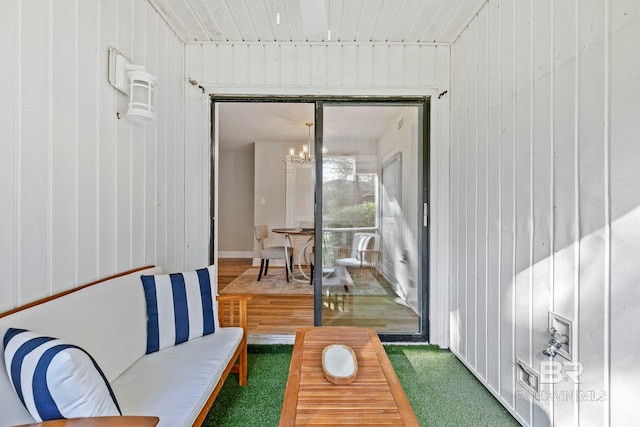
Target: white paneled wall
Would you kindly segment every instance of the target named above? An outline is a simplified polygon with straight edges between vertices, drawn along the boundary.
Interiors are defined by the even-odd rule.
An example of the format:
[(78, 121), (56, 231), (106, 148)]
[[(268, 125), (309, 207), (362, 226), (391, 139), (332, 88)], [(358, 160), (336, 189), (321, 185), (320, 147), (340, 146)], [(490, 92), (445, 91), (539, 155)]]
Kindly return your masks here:
[[(299, 95), (420, 96), (431, 96), (431, 222), (430, 239), (432, 246), (430, 262), (430, 306), (431, 342), (447, 347), (448, 343), (448, 326), (446, 310), (449, 296), (446, 290), (449, 270), (447, 245), (448, 191), (449, 96), (437, 97), (449, 88), (449, 46), (438, 46), (422, 44), (354, 43), (270, 43), (215, 43), (187, 45), (186, 75), (201, 84), (209, 94), (228, 95)], [(209, 134), (201, 131), (202, 140), (187, 138), (186, 170), (201, 170), (203, 174), (189, 174), (186, 186), (204, 186), (209, 181), (208, 170), (196, 166), (200, 159), (209, 157)], [(188, 208), (184, 211), (195, 213), (185, 220), (188, 236), (192, 235), (195, 249), (192, 259), (203, 258), (208, 242), (206, 232), (199, 235), (191, 230), (207, 227), (207, 218), (197, 214), (202, 211), (202, 200), (187, 198)], [(187, 109), (208, 111), (208, 106), (200, 99), (198, 87), (187, 88)], [(206, 129), (210, 118), (205, 114), (196, 115), (188, 114), (187, 128)]]
[[(2, 0), (0, 8), (0, 52), (6, 61), (0, 71), (0, 131), (3, 139), (0, 160), (0, 257), (0, 312), (5, 310), (94, 279), (146, 264), (156, 264), (168, 269), (181, 269), (184, 261), (184, 231), (182, 226), (184, 190), (184, 46), (146, 1)], [(109, 47), (115, 47), (135, 63), (145, 65), (158, 79), (158, 122), (146, 126), (125, 119), (127, 98), (107, 83), (107, 63)]]
[[(526, 1), (489, 0), (451, 47), (451, 348), (524, 424), (540, 426), (619, 426), (637, 424), (636, 389), (640, 381), (638, 339), (633, 330), (640, 320), (639, 260), (640, 256), (640, 119), (640, 54), (640, 4), (635, 0)], [(542, 351), (549, 338), (547, 331), (549, 310), (573, 321), (573, 360), (583, 370), (579, 381), (542, 379), (540, 396), (532, 398), (515, 379), (517, 358), (541, 374)], [(565, 363), (562, 373), (566, 374), (572, 369)]]
[(216, 43), (187, 45), (187, 74), (209, 89), (213, 93), (237, 93), (250, 88), (252, 94), (339, 94), (346, 95), (350, 92), (383, 95), (387, 93), (396, 94), (398, 90), (408, 95), (429, 95), (431, 89), (445, 87), (448, 80), (448, 46), (437, 46), (421, 44), (341, 43), (332, 44), (314, 43), (289, 43), (266, 42), (237, 44), (229, 43)]

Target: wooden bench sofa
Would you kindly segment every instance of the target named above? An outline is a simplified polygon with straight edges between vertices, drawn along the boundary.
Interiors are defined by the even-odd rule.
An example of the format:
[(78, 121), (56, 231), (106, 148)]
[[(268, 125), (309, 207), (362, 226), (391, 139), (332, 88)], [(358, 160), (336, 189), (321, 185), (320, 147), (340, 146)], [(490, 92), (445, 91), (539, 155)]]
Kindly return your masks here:
[[(10, 328), (24, 329), (66, 341), (84, 349), (100, 367), (116, 398), (122, 415), (158, 416), (160, 426), (181, 426), (198, 425), (202, 423), (228, 375), (232, 372), (237, 373), (240, 386), (247, 383), (247, 334), (246, 325), (247, 295), (217, 295), (217, 323), (214, 333), (197, 338), (147, 354), (147, 306), (141, 280), (141, 275), (162, 275), (162, 270), (157, 267), (143, 267), (113, 276), (58, 294), (0, 314), (0, 340)], [(25, 408), (13, 387), (2, 356), (0, 360), (0, 427), (37, 422)]]

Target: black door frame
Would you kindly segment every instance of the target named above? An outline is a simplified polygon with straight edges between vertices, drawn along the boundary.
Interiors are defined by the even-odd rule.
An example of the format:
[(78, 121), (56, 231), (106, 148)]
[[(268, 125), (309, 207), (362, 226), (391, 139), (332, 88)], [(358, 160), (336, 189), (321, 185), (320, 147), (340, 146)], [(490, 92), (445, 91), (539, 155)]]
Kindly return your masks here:
[[(382, 342), (428, 342), (429, 338), (429, 235), (430, 225), (428, 212), (423, 212), (423, 204), (429, 205), (430, 133), (430, 97), (366, 96), (322, 96), (304, 95), (300, 96), (252, 95), (222, 95), (210, 94), (211, 126), (211, 182), (213, 186), (215, 173), (215, 161), (213, 154), (215, 127), (215, 109), (216, 103), (228, 102), (291, 103), (301, 103), (314, 104), (315, 116), (314, 136), (316, 157), (315, 166), (316, 179), (314, 213), (322, 212), (322, 161), (323, 109), (325, 105), (353, 105), (357, 104), (368, 105), (408, 105), (420, 106), (422, 111), (422, 126), (419, 130), (419, 137), (423, 143), (419, 145), (419, 169), (423, 172), (418, 178), (418, 186), (421, 190), (422, 199), (419, 205), (418, 219), (424, 217), (426, 221), (421, 228), (421, 252), (422, 264), (420, 274), (420, 282), (423, 289), (421, 295), (420, 332), (415, 334), (390, 333), (378, 332)], [(322, 287), (314, 287), (314, 325), (322, 326)], [(215, 263), (213, 256), (214, 227), (213, 218), (215, 198), (211, 197), (210, 203), (211, 235), (209, 259), (211, 264)], [(322, 242), (322, 215), (314, 215), (316, 242)], [(314, 265), (322, 265), (322, 251), (315, 251)], [(321, 281), (322, 269), (318, 268), (314, 271), (315, 276), (314, 280)]]

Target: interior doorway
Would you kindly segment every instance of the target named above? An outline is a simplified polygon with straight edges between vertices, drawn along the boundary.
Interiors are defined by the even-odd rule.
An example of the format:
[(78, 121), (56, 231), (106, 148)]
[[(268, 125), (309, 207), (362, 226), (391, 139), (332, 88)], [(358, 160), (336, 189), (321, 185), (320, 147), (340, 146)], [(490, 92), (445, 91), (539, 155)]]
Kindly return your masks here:
[[(253, 299), (256, 315), (272, 316), (272, 319), (255, 319), (253, 333), (276, 336), (287, 335), (298, 327), (325, 324), (345, 324), (344, 319), (351, 319), (351, 324), (362, 324), (359, 313), (368, 312), (366, 322), (389, 340), (425, 340), (427, 328), (427, 275), (422, 273), (424, 253), (422, 241), (428, 238), (427, 226), (421, 222), (422, 201), (426, 199), (426, 160), (427, 140), (423, 130), (428, 113), (428, 100), (370, 100), (366, 103), (314, 98), (213, 98), (212, 107), (213, 138), (212, 179), (212, 235), (218, 236), (211, 246), (212, 263), (218, 266), (220, 292), (257, 264), (253, 226), (265, 223), (270, 230), (305, 226), (315, 228), (314, 244), (305, 246), (308, 251), (299, 267), (310, 275), (312, 266), (323, 266), (315, 269), (314, 283), (297, 283), (300, 294), (265, 294)], [(365, 263), (372, 280), (360, 283), (359, 266), (336, 270), (336, 261), (349, 254), (358, 227), (344, 227), (334, 221), (350, 210), (359, 211), (373, 221), (368, 231), (378, 236), (377, 255)], [(337, 163), (352, 163), (352, 171), (341, 178), (358, 183), (353, 207), (331, 205), (329, 195), (337, 184), (326, 179)], [(388, 202), (391, 186), (406, 185), (413, 202), (402, 206), (400, 192), (393, 200), (401, 204), (395, 219), (404, 218), (404, 230), (389, 233), (390, 206)], [(405, 279), (390, 275), (388, 267), (391, 257), (401, 264), (411, 258), (411, 267), (415, 269), (410, 278), (415, 292), (409, 294)], [(385, 164), (392, 158), (402, 158), (403, 153), (414, 161), (405, 178), (400, 172), (394, 183), (389, 178), (393, 168), (397, 174), (403, 162)], [(378, 285), (385, 290), (386, 306), (378, 306), (362, 297)], [(391, 306), (406, 314), (406, 318), (390, 327), (382, 326)], [(285, 265), (283, 261), (272, 263), (267, 276), (269, 280), (284, 272)], [(270, 233), (271, 245), (287, 245), (285, 234)], [(354, 117), (363, 117), (362, 125), (380, 134), (364, 136), (365, 131), (354, 126)], [(313, 217), (303, 219), (305, 208), (294, 212), (295, 205), (313, 207)], [(356, 283), (354, 287), (340, 283), (342, 269)], [(404, 248), (405, 261), (396, 258), (396, 246)], [(400, 134), (403, 146), (390, 146), (389, 141), (397, 141)], [(373, 114), (374, 110), (384, 111), (385, 121)], [(305, 145), (310, 157), (300, 162)]]

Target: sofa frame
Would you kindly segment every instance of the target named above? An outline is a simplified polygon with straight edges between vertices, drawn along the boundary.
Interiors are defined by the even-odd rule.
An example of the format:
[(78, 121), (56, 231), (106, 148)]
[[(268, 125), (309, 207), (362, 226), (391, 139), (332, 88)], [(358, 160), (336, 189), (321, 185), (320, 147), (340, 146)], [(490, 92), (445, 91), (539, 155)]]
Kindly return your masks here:
[[(218, 315), (220, 327), (241, 327), (244, 331), (242, 340), (224, 371), (219, 381), (194, 422), (192, 426), (198, 426), (202, 424), (229, 374), (234, 373), (238, 374), (238, 381), (240, 386), (245, 386), (247, 382), (247, 358), (247, 302), (251, 299), (251, 295), (241, 294), (226, 294), (217, 296), (218, 308)], [(33, 301), (0, 314), (0, 318), (25, 310), (78, 291), (119, 277), (154, 267), (150, 265), (137, 268), (113, 275)]]

